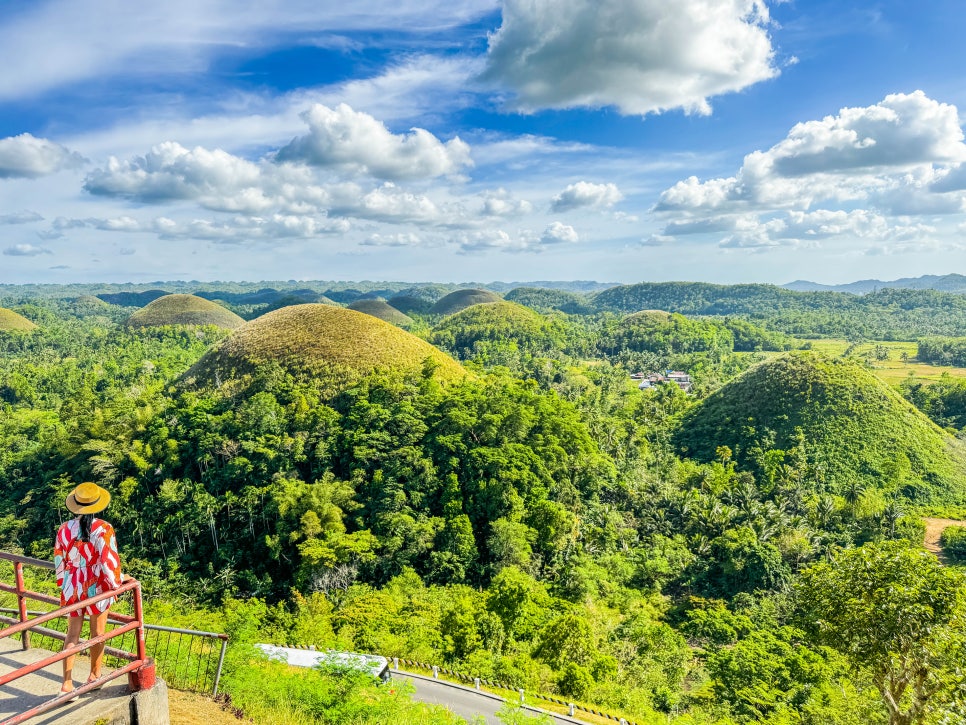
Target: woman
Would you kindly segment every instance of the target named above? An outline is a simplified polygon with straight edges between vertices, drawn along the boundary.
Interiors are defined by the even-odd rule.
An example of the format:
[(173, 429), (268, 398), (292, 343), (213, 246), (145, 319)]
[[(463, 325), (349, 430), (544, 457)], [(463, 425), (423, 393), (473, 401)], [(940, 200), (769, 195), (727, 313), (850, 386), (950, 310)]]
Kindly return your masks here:
[[(58, 584), (61, 590), (61, 606), (67, 606), (104, 592), (116, 590), (121, 582), (120, 561), (113, 528), (109, 523), (94, 517), (95, 513), (103, 511), (111, 501), (109, 492), (93, 483), (86, 482), (77, 486), (66, 500), (66, 507), (78, 516), (62, 524), (57, 533), (55, 544), (55, 565)], [(105, 633), (109, 607), (115, 600), (111, 597), (70, 613), (65, 648), (76, 645), (79, 641), (85, 614), (89, 616), (91, 638)], [(88, 682), (99, 679), (105, 645), (101, 643), (90, 647), (91, 666)], [(65, 693), (73, 691), (72, 671), (74, 655), (63, 660), (63, 681), (61, 692)]]

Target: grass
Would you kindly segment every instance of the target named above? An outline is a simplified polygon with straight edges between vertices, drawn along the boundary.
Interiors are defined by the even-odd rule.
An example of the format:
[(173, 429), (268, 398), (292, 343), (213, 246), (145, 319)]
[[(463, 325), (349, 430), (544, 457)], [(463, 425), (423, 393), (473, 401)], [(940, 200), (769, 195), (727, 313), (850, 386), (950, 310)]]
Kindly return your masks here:
[(713, 460), (718, 446), (728, 446), (741, 464), (762, 465), (752, 454), (758, 444), (785, 451), (795, 447), (800, 435), (808, 442), (801, 448), (811, 467), (821, 466), (822, 476), (833, 488), (854, 480), (888, 491), (914, 491), (918, 499), (935, 503), (962, 503), (966, 496), (966, 453), (963, 446), (900, 396), (897, 391), (853, 359), (832, 358), (813, 352), (792, 352), (762, 363), (736, 378), (685, 413), (673, 435), (676, 445), (690, 457), (705, 461)]
[(244, 320), (238, 315), (211, 301), (193, 295), (183, 294), (170, 294), (159, 298), (132, 314), (127, 323), (130, 327), (151, 327), (169, 325), (212, 325), (225, 329), (236, 329), (244, 324)]
[(38, 326), (14, 311), (4, 308), (0, 308), (0, 331), (29, 331), (38, 329)]
[(251, 722), (246, 718), (241, 718), (222, 704), (206, 696), (192, 693), (175, 690), (169, 688), (168, 693), (170, 724), (175, 725), (238, 725), (242, 722)]
[(414, 320), (382, 299), (360, 299), (348, 305), (348, 309), (364, 313), (398, 326), (405, 327), (413, 324)]
[[(883, 381), (891, 385), (895, 385), (912, 376), (919, 380), (936, 382), (944, 375), (960, 378), (966, 378), (966, 368), (934, 365), (919, 362), (916, 357), (918, 351), (916, 342), (906, 341), (872, 342), (853, 343), (839, 339), (808, 340), (812, 350), (833, 357), (848, 357), (867, 364), (869, 370)], [(875, 353), (877, 348), (885, 351), (886, 355), (885, 359), (876, 359)]]
[(472, 289), (462, 289), (453, 292), (443, 297), (430, 308), (429, 313), (436, 315), (450, 315), (476, 304), (502, 301), (502, 298), (497, 294), (488, 290)]
[(467, 374), (462, 366), (443, 352), (413, 335), (375, 317), (351, 310), (320, 304), (304, 304), (280, 309), (262, 316), (242, 326), (213, 350), (207, 353), (185, 375), (186, 380), (207, 384), (252, 373), (262, 364), (275, 362), (295, 375), (322, 376), (341, 383), (353, 382), (377, 368), (418, 373), (427, 357), (438, 365), (436, 373), (442, 380), (455, 380)]

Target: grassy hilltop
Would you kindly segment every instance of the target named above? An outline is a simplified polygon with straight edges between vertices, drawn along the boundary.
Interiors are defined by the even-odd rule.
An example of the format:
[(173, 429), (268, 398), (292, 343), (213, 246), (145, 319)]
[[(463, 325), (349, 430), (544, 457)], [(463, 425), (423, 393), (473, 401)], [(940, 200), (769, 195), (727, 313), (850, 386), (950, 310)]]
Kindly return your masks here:
[(437, 374), (444, 379), (454, 379), (464, 375), (463, 368), (454, 360), (428, 343), (384, 321), (363, 313), (322, 304), (303, 304), (274, 311), (245, 324), (217, 347), (206, 354), (186, 374), (186, 378), (205, 384), (253, 373), (260, 365), (275, 362), (298, 377), (325, 377), (346, 382), (358, 379), (376, 367), (410, 372), (420, 370), (427, 358), (438, 365)]
[(399, 310), (392, 306), (384, 300), (380, 299), (360, 299), (348, 305), (349, 309), (367, 314), (400, 327), (406, 327), (414, 323), (413, 319)]
[(28, 331), (37, 329), (37, 325), (14, 311), (4, 308), (0, 308), (0, 331)]
[(438, 315), (451, 315), (473, 305), (501, 301), (501, 296), (488, 290), (478, 289), (461, 289), (448, 294), (437, 301), (429, 310), (429, 314)]
[(793, 353), (759, 364), (684, 413), (673, 439), (682, 454), (704, 461), (716, 459), (720, 445), (730, 448), (740, 466), (757, 469), (763, 481), (769, 479), (769, 451), (788, 451), (789, 456), (772, 456), (772, 463), (781, 463), (803, 454), (813, 485), (842, 492), (851, 482), (898, 492), (912, 499), (962, 502), (966, 488), (966, 460), (962, 445), (870, 372), (852, 361), (826, 358), (812, 353)]
[(155, 299), (143, 308), (135, 312), (128, 320), (128, 326), (134, 328), (170, 325), (212, 325), (226, 329), (234, 329), (244, 324), (244, 320), (234, 313), (215, 303), (197, 296), (185, 294), (171, 294)]

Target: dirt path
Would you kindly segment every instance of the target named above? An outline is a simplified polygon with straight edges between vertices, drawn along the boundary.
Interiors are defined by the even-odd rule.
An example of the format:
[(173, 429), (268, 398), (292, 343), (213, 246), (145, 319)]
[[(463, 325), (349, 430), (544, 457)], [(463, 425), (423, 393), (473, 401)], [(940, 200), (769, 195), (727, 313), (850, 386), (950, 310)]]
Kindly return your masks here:
[(966, 527), (966, 521), (938, 518), (927, 518), (922, 519), (926, 526), (924, 541), (924, 545), (927, 550), (936, 554), (941, 560), (946, 561), (940, 543), (940, 538), (943, 530), (950, 526), (959, 526)]

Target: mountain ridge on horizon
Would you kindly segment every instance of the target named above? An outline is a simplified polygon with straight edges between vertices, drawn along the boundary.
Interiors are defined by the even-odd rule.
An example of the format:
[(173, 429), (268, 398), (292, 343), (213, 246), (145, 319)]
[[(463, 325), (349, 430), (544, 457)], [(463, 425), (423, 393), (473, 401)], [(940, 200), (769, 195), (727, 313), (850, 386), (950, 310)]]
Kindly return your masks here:
[(919, 277), (910, 277), (887, 281), (872, 279), (859, 280), (854, 282), (835, 285), (827, 285), (806, 280), (797, 280), (779, 286), (794, 291), (822, 291), (843, 292), (857, 294), (865, 294), (881, 288), (913, 289), (920, 290), (933, 290), (952, 293), (966, 293), (966, 276), (954, 273), (943, 275), (923, 275)]

